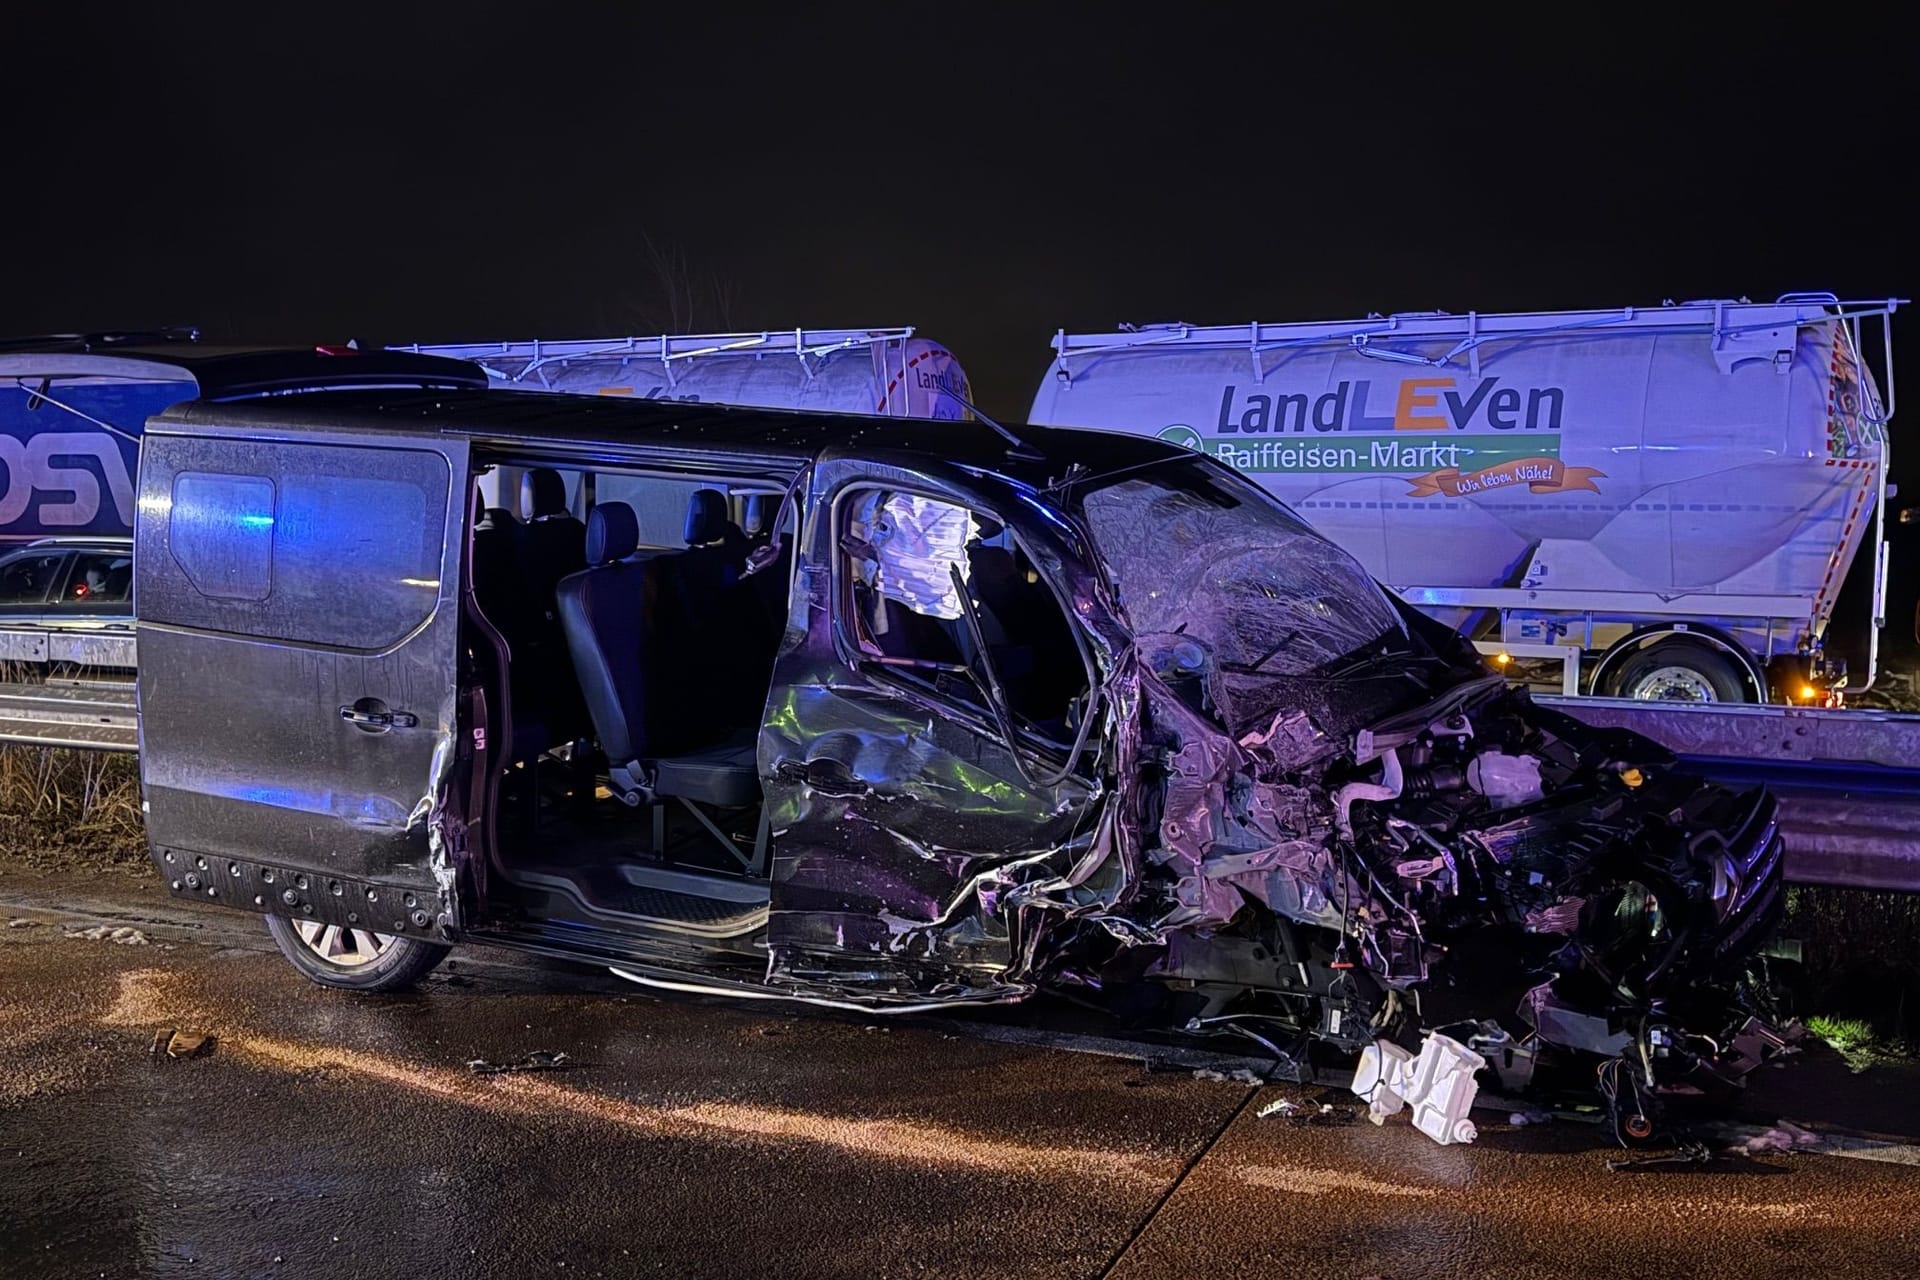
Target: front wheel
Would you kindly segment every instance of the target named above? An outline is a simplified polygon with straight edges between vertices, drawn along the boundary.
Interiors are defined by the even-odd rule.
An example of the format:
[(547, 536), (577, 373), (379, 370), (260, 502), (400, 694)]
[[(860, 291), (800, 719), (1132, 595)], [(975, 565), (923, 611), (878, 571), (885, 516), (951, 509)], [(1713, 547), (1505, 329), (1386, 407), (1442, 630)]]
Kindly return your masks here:
[(290, 919), (269, 915), (265, 919), (267, 930), (284, 956), (307, 978), (324, 986), (369, 993), (396, 991), (410, 987), (426, 975), (447, 955), (451, 948), (403, 937), (305, 919)]

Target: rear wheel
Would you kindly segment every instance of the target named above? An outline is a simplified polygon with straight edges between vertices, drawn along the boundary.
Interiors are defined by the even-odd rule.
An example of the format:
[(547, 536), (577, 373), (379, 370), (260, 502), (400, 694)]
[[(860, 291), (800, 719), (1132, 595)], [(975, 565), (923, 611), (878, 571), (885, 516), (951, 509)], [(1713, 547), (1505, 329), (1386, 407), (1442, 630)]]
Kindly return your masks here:
[(305, 976), (320, 985), (364, 992), (383, 992), (404, 989), (419, 981), (449, 953), (448, 947), (399, 936), (305, 919), (290, 919), (270, 915), (265, 917), (267, 929), (284, 956)]
[(1606, 695), (1637, 700), (1692, 702), (1752, 702), (1757, 700), (1738, 663), (1728, 654), (1696, 639), (1663, 639), (1624, 657), (1607, 680)]

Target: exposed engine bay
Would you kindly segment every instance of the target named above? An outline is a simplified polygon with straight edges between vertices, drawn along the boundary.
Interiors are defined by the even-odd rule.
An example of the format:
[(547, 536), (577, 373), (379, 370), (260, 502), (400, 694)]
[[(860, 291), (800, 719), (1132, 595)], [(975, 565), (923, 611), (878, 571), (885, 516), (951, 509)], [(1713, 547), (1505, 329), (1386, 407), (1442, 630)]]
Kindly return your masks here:
[(1542, 1060), (1594, 1057), (1623, 1139), (1651, 1137), (1657, 1090), (1733, 1082), (1780, 1041), (1759, 1017), (1766, 1000), (1749, 986), (1746, 967), (1785, 909), (1774, 801), (1762, 791), (1739, 796), (1675, 772), (1665, 750), (1634, 733), (1595, 730), (1540, 707), (1494, 678), (1472, 680), (1427, 705), (1337, 742), (1319, 731), (1307, 711), (1284, 707), (1262, 728), (1230, 738), (1192, 690), (1147, 674), (1145, 747), (1165, 776), (1147, 858), (1164, 872), (1159, 916), (1167, 947), (1148, 974), (1186, 994), (1190, 1027), (1253, 1030), (1281, 1024), (1349, 1051), (1443, 1027), (1482, 1053), (1509, 1087), (1525, 1089)]

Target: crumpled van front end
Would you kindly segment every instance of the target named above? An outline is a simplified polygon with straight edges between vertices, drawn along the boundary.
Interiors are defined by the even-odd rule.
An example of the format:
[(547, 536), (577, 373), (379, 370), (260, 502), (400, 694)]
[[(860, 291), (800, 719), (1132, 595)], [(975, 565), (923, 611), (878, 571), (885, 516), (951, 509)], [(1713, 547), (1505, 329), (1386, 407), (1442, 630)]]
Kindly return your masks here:
[(1738, 795), (1677, 772), (1667, 751), (1635, 733), (1590, 728), (1505, 687), (1460, 640), (1392, 601), (1352, 560), (1251, 486), (1209, 463), (1176, 460), (1074, 488), (1070, 503), (1101, 564), (1114, 615), (1131, 635), (1107, 683), (1115, 714), (1115, 803), (1130, 814), (1137, 869), (1101, 969), (1075, 976), (1111, 990), (1122, 977), (1158, 982), (1162, 1020), (1195, 1029), (1309, 1033), (1347, 1049), (1443, 1026), (1498, 1053), (1520, 1085), (1536, 1060), (1591, 1053), (1635, 1065), (1618, 1088), (1648, 1091), (1683, 1077), (1735, 1077), (1772, 1042), (1745, 971), (1785, 908), (1775, 800), (1762, 790)]

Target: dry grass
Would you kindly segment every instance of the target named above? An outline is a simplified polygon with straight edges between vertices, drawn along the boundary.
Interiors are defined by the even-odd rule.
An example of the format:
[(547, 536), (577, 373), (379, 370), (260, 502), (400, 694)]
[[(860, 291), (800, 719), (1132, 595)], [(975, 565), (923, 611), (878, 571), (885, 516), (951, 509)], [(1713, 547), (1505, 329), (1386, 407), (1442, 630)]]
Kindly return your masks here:
[(105, 865), (140, 865), (145, 861), (145, 838), (141, 815), (137, 762), (132, 755), (0, 745), (0, 857), (42, 866)]

